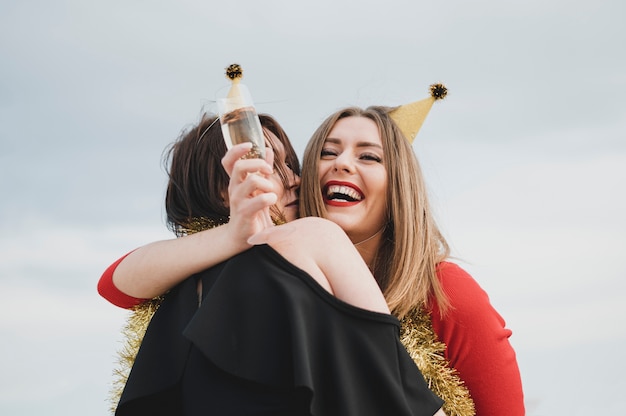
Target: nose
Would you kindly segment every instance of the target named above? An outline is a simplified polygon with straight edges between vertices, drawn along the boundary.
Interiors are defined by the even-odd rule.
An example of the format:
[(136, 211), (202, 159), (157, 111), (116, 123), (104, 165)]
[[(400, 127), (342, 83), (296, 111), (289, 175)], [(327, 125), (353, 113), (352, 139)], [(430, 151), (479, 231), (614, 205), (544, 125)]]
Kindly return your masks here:
[(300, 186), (301, 180), (300, 176), (296, 174), (290, 169), (288, 169), (288, 185), (289, 189), (292, 189), (297, 188)]
[(346, 152), (342, 152), (334, 158), (334, 165), (333, 167), (334, 171), (343, 171), (347, 173), (352, 173), (354, 170), (354, 166), (352, 157)]

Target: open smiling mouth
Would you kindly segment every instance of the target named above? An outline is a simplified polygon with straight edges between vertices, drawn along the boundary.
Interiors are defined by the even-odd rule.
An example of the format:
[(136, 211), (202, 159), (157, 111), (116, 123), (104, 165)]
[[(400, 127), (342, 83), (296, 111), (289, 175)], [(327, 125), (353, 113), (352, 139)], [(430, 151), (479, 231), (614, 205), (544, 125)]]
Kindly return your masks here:
[(332, 205), (350, 205), (355, 204), (359, 202), (363, 199), (363, 195), (355, 189), (349, 186), (335, 184), (331, 184), (326, 187), (324, 194), (324, 200), (328, 203)]

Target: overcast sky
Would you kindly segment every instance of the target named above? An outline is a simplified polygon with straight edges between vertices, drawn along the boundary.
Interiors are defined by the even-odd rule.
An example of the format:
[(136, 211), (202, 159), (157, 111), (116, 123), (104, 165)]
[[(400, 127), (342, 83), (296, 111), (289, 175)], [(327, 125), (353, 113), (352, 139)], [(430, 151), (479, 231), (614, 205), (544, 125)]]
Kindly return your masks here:
[(529, 415), (619, 414), (625, 408), (626, 286), (626, 190), (626, 4), (622, 0), (430, 1), (234, 1), (56, 1), (2, 0), (0, 12), (0, 415), (108, 415), (107, 397), (126, 313), (98, 297), (95, 286), (101, 273), (118, 256), (155, 239), (171, 238), (164, 225), (163, 200), (166, 179), (161, 164), (162, 150), (205, 110), (215, 111), (214, 99), (228, 85), (223, 68), (238, 61), (259, 110), (276, 116), (292, 138), (300, 156), (311, 133), (329, 113), (348, 105), (396, 105), (427, 97), (429, 83), (445, 82), (450, 95), (435, 105), (414, 145), (425, 172), (437, 217), (459, 261), (483, 286), (511, 329), (522, 374)]

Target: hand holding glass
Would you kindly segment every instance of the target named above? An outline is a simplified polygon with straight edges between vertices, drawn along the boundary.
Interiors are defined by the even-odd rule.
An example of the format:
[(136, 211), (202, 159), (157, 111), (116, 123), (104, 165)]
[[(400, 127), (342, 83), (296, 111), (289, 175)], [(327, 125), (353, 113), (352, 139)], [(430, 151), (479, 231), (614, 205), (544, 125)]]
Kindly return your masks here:
[[(265, 158), (265, 140), (261, 124), (254, 106), (245, 104), (250, 104), (249, 100), (242, 100), (240, 96), (233, 98), (226, 98), (218, 100), (218, 107), (222, 132), (228, 149), (230, 149), (233, 145), (245, 142), (252, 142), (252, 148), (245, 157), (248, 158)], [(261, 218), (264, 228), (272, 227), (273, 223), (269, 214), (269, 207), (266, 207)]]

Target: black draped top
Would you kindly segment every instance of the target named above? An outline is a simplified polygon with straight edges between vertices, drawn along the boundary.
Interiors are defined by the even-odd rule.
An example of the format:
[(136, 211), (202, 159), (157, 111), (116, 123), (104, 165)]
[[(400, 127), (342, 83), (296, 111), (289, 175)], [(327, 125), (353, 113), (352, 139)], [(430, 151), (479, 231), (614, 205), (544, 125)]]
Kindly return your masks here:
[(391, 315), (369, 311), (347, 304), (327, 292), (309, 275), (289, 262), (267, 244), (253, 248), (186, 280), (170, 292), (152, 318), (116, 411), (116, 416), (131, 415), (313, 415), (317, 416), (432, 415), (441, 407), (442, 401), (429, 390), (421, 374), (399, 339), (399, 321)]

